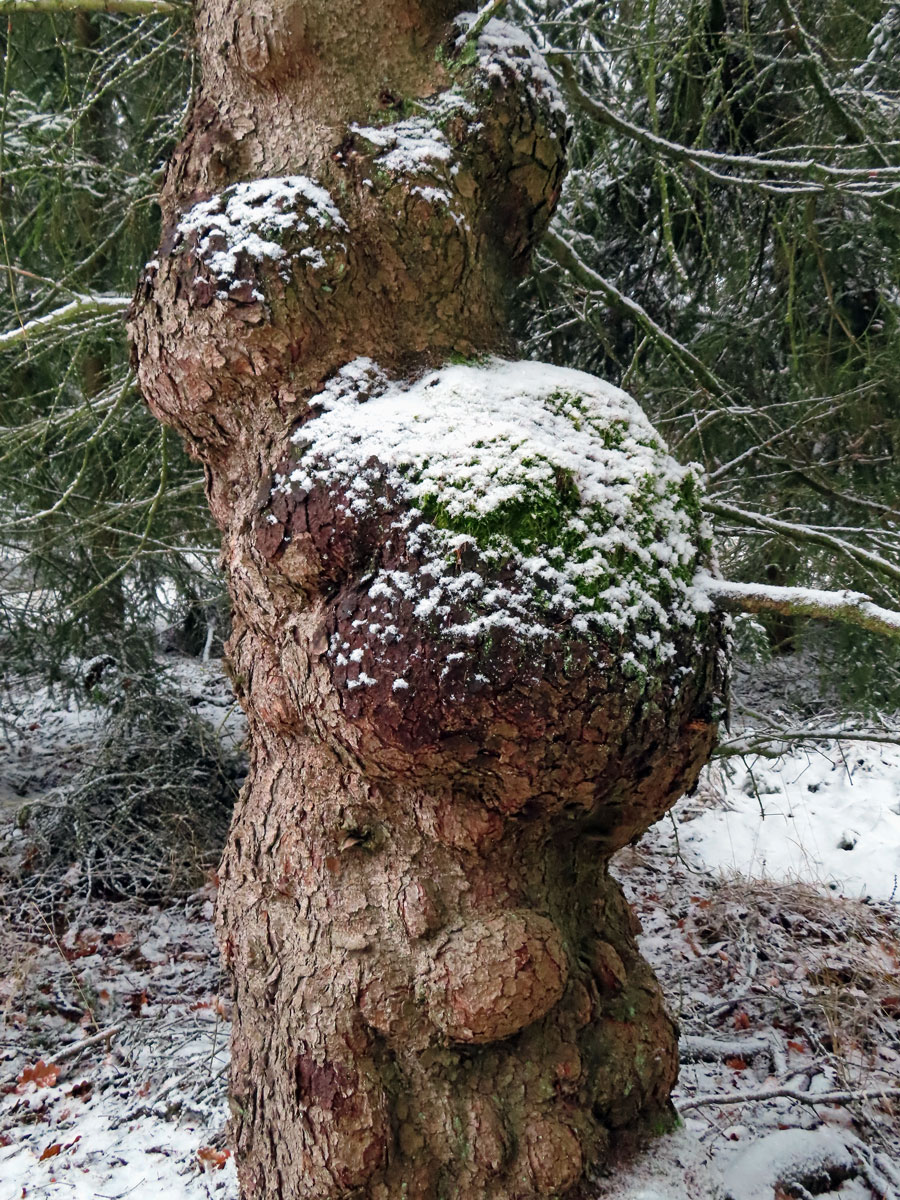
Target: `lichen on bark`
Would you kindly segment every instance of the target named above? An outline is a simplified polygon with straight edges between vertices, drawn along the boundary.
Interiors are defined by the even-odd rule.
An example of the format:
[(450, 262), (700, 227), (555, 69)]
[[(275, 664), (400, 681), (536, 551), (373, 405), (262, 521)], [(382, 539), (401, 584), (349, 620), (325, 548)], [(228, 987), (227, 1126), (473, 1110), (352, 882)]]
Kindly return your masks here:
[[(634, 918), (606, 867), (611, 853), (646, 828), (694, 781), (712, 746), (723, 667), (717, 618), (693, 608), (690, 581), (710, 554), (692, 472), (674, 464), (631, 400), (584, 376), (484, 357), (510, 353), (506, 300), (553, 211), (564, 171), (566, 120), (545, 64), (521, 32), (494, 21), (475, 42), (451, 0), (200, 0), (196, 20), (203, 82), (162, 191), (163, 245), (140, 283), (130, 324), (142, 386), (153, 411), (180, 430), (203, 463), (234, 605), (230, 668), (251, 729), (252, 763), (220, 872), (218, 931), (236, 992), (231, 1091), (239, 1177), (246, 1198), (516, 1200), (569, 1193), (620, 1132), (665, 1114), (676, 1069), (674, 1032), (652, 974), (636, 950)], [(411, 400), (426, 434), (410, 451)]]

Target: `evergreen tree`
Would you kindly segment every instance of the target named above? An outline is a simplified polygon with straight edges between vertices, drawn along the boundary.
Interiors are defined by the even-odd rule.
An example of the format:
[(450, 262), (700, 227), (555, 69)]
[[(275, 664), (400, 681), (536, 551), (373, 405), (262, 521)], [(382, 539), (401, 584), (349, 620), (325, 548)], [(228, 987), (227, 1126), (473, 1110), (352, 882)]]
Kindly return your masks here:
[(2, 107), (0, 111), (0, 223), (5, 270), (0, 270), (0, 322), (7, 332), (0, 340), (0, 543), (3, 547), (0, 628), (6, 670), (70, 678), (79, 657), (111, 652), (126, 670), (146, 668), (153, 650), (154, 630), (191, 602), (215, 595), (211, 536), (198, 467), (188, 461), (177, 438), (160, 428), (143, 406), (128, 361), (123, 322), (137, 271), (158, 243), (158, 173), (181, 128), (192, 70), (183, 19), (51, 11), (48, 15), (14, 15), (1, 36), (4, 53)]

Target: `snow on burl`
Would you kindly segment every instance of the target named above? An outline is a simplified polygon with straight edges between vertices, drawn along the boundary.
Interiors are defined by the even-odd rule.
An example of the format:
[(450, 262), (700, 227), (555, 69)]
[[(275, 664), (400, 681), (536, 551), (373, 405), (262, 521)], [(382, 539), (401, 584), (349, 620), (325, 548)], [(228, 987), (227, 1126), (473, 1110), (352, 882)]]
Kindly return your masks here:
[(464, 641), (502, 625), (523, 638), (541, 638), (567, 624), (578, 634), (619, 641), (627, 634), (622, 661), (665, 661), (675, 654), (671, 639), (694, 627), (698, 617), (694, 581), (709, 556), (710, 535), (700, 512), (700, 478), (696, 468), (681, 466), (671, 457), (637, 404), (624, 392), (585, 373), (531, 362), (492, 360), (447, 366), (411, 382), (389, 382), (374, 362), (359, 359), (345, 366), (314, 402), (319, 412), (293, 436), (299, 457), (292, 470), (275, 478), (275, 491), (326, 489), (345, 495), (338, 506), (358, 521), (389, 511), (417, 564), (377, 570), (368, 594), (394, 604), (404, 598), (414, 601), (415, 616)]

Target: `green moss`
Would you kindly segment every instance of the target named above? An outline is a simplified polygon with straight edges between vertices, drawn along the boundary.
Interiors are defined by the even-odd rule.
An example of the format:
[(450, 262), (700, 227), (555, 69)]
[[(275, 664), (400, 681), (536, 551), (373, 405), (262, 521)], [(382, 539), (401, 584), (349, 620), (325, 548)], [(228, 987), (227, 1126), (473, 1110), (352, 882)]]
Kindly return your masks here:
[[(626, 606), (641, 605), (648, 597), (667, 610), (671, 601), (682, 599), (678, 584), (691, 585), (698, 564), (709, 552), (709, 540), (701, 535), (702, 517), (699, 479), (692, 473), (651, 472), (629, 478), (626, 440), (634, 437), (634, 428), (621, 421), (600, 422), (587, 400), (571, 392), (558, 392), (545, 401), (550, 409), (573, 425), (573, 430), (590, 432), (607, 451), (622, 451), (623, 487), (628, 487), (633, 508), (625, 527), (623, 546), (608, 538), (600, 570), (594, 547), (586, 544), (593, 534), (600, 539), (616, 530), (616, 515), (599, 504), (584, 504), (574, 472), (538, 455), (522, 460), (522, 468), (539, 468), (542, 479), (486, 512), (480, 511), (466, 475), (467, 468), (479, 466), (479, 449), (496, 458), (498, 447), (475, 442), (472, 457), (460, 465), (460, 483), (447, 480), (438, 492), (417, 496), (417, 504), (427, 521), (437, 529), (469, 537), (491, 569), (524, 558), (542, 557), (567, 579), (603, 622), (609, 588), (620, 589), (627, 595)], [(684, 516), (684, 528), (695, 548), (695, 554), (670, 565), (671, 578), (667, 578), (657, 557), (646, 557), (644, 549), (667, 538), (666, 518), (660, 516), (661, 501)], [(635, 645), (626, 669), (638, 684), (646, 677), (646, 667), (655, 657), (653, 650)], [(548, 612), (555, 604), (555, 587), (536, 576), (531, 600), (539, 612)], [(665, 449), (654, 437), (644, 436), (644, 445), (663, 456)]]

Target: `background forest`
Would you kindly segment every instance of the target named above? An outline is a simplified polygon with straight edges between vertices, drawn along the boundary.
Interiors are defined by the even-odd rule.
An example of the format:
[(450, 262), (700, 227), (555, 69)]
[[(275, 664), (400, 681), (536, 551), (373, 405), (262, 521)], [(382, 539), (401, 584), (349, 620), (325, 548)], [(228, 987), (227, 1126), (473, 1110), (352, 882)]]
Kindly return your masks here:
[[(0, 817), (17, 821), (12, 836), (0, 829), (0, 886), (11, 925), (45, 928), (59, 958), (53, 987), (103, 1031), (101, 992), (72, 991), (73, 959), (136, 949), (129, 982), (103, 985), (136, 1016), (152, 1015), (154, 1002), (190, 1001), (216, 1024), (195, 1037), (182, 1080), (197, 1128), (214, 1128), (221, 1084), (220, 996), (207, 923), (213, 870), (242, 777), (241, 730), (216, 666), (227, 632), (227, 609), (199, 467), (143, 406), (129, 362), (124, 320), (139, 272), (158, 246), (160, 174), (181, 134), (195, 82), (188, 8), (162, 0), (123, 0), (117, 12), (87, 11), (63, 0), (3, 1), (0, 146), (0, 727), (9, 761), (0, 777)], [(501, 8), (534, 36), (549, 60), (571, 115), (570, 167), (556, 219), (516, 300), (516, 323), (524, 356), (599, 374), (634, 394), (680, 461), (702, 463), (725, 578), (830, 591), (849, 588), (896, 612), (900, 599), (900, 4), (883, 0), (512, 0)], [(641, 857), (632, 855), (633, 892), (688, 1033), (757, 1036), (756, 1074), (792, 1079), (784, 1060), (828, 1064), (823, 1086), (854, 1093), (898, 1083), (895, 915), (896, 877), (875, 895), (893, 915), (823, 908), (798, 884), (789, 894), (714, 885), (683, 858), (676, 820)], [(884, 811), (897, 800), (900, 641), (845, 623), (776, 612), (736, 617), (733, 706), (716, 767), (761, 811), (780, 785), (768, 768), (780, 757), (838, 749), (850, 784), (862, 780), (845, 811), (885, 787)], [(885, 1161), (897, 1120), (866, 1103), (853, 1114), (868, 1140), (855, 1165), (888, 1196), (900, 1196), (900, 1165)], [(128, 1051), (160, 1093), (113, 1101), (130, 1115), (166, 1109), (164, 1077), (182, 1026)], [(110, 915), (108, 931), (90, 940), (91, 901), (114, 905), (138, 898), (156, 906), (182, 897), (182, 915)], [(697, 1041), (693, 1082), (702, 1094), (731, 1085), (734, 1068), (710, 1065)], [(895, 755), (881, 764), (844, 753), (864, 740)], [(228, 1154), (211, 1134), (199, 1164), (214, 1173)], [(834, 781), (824, 768), (803, 777), (812, 794)], [(850, 827), (834, 831), (839, 856), (857, 844)], [(205, 963), (184, 966), (184, 946), (197, 943)], [(758, 969), (767, 999), (747, 1000)], [(682, 951), (694, 971), (687, 983), (675, 968)], [(0, 977), (0, 1006), (20, 1003)], [(759, 1128), (782, 1129), (780, 1107)], [(840, 966), (825, 955), (845, 942)]]
[[(632, 0), (622, 4), (517, 0), (507, 7), (548, 49), (573, 117), (571, 165), (559, 217), (518, 306), (521, 338), (529, 356), (598, 373), (634, 393), (682, 461), (699, 460), (706, 469), (726, 577), (863, 591), (889, 609), (900, 606), (898, 547), (898, 258), (900, 250), (898, 7), (879, 0), (794, 4), (789, 0)], [(183, 624), (192, 648), (203, 650), (211, 611), (221, 604), (214, 546), (198, 471), (142, 406), (127, 359), (123, 318), (139, 270), (158, 242), (158, 178), (189, 106), (193, 72), (185, 11), (167, 17), (62, 11), (14, 16), (5, 31), (0, 147), (3, 285), (0, 308), (0, 441), (3, 567), (0, 626), (6, 671), (75, 686), (84, 659), (105, 653), (132, 674), (149, 668), (161, 628)], [(739, 648), (747, 655), (810, 652), (809, 663), (849, 711), (889, 711), (900, 695), (900, 659), (896, 645), (848, 626), (774, 617), (739, 623)]]

